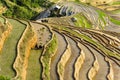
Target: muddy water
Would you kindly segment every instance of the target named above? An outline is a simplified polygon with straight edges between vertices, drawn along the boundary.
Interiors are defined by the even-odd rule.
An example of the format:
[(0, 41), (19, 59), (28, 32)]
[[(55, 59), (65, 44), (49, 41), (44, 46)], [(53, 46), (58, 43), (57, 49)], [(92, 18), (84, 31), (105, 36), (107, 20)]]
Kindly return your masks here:
[(103, 55), (100, 55), (102, 54), (98, 52), (94, 49), (90, 47), (89, 47), (94, 54), (97, 58), (99, 65), (99, 69), (94, 79), (97, 80), (106, 80), (108, 72), (109, 72), (109, 67), (108, 62), (106, 62)]
[(114, 76), (113, 74), (114, 77), (114, 80), (120, 80), (120, 66), (117, 65), (114, 61), (110, 60), (111, 64), (112, 64)]
[(88, 80), (87, 77), (88, 72), (90, 68), (91, 68), (93, 63), (94, 63), (94, 57), (92, 53), (83, 45), (81, 43), (79, 44), (81, 49), (84, 51), (85, 55), (85, 60), (80, 70), (79, 77), (80, 80)]
[[(71, 38), (67, 37), (68, 42), (70, 43), (71, 49), (72, 54), (68, 61), (66, 65), (65, 70), (64, 80), (68, 80), (66, 79), (71, 80), (75, 79), (74, 78), (73, 76), (74, 74), (74, 67), (75, 61), (79, 55), (79, 51), (80, 52), (78, 47), (76, 43), (75, 44), (75, 40), (74, 42)], [(67, 74), (67, 75), (66, 76), (66, 74)]]

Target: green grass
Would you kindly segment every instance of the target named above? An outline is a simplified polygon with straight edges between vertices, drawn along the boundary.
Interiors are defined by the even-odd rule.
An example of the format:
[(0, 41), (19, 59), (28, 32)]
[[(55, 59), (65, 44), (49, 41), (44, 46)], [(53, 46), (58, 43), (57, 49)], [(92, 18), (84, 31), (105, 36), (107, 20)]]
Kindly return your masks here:
[(0, 1), (1, 5), (3, 5), (8, 9), (3, 13), (2, 13), (4, 16), (17, 18), (24, 19), (33, 19), (33, 17), (37, 16), (41, 10), (42, 9), (48, 8), (49, 7), (55, 3), (49, 1), (49, 0), (48, 1), (44, 0), (2, 0)]
[(115, 10), (111, 11), (112, 14), (119, 14), (120, 13), (120, 9)]
[(91, 23), (83, 14), (76, 14), (75, 16), (74, 14), (74, 18), (78, 19), (77, 20), (77, 22), (74, 22), (75, 25), (79, 27), (88, 28), (92, 28), (92, 24)]
[(115, 1), (110, 4), (111, 5), (120, 5), (120, 1)]
[[(3, 15), (8, 17), (12, 17), (16, 18), (17, 16), (17, 18), (26, 19), (30, 19), (34, 16), (38, 14), (39, 13), (35, 11), (30, 8), (26, 5), (26, 6), (21, 5), (23, 4), (19, 5), (14, 2), (8, 1), (10, 0), (6, 0), (1, 2), (6, 4), (3, 5), (6, 6), (8, 8), (4, 14), (3, 12)], [(21, 3), (23, 3), (22, 1)]]
[(0, 16), (0, 21), (4, 26), (5, 20), (4, 18)]
[[(27, 79), (25, 80), (32, 80), (37, 79), (35, 80), (40, 80), (40, 77), (42, 76), (40, 76), (42, 72), (41, 73), (42, 69), (41, 71), (42, 67), (39, 60), (40, 59), (41, 51), (43, 50), (31, 50), (30, 56), (28, 60), (28, 64), (27, 73)], [(33, 77), (33, 75), (34, 75), (34, 76)]]
[[(22, 80), (20, 79), (22, 79), (21, 73), (24, 71), (22, 71), (24, 67), (23, 62), (25, 59), (26, 59), (25, 56), (26, 58), (25, 54), (28, 47), (29, 46), (30, 48), (29, 44), (31, 43), (28, 43), (34, 35), (33, 30), (32, 32), (32, 28), (33, 27), (29, 26), (29, 23), (26, 21), (27, 24), (26, 25), (28, 24), (28, 26), (26, 29), (27, 30), (23, 33), (22, 37), (21, 42), (19, 45), (19, 49), (18, 47), (19, 51), (19, 54), (22, 61), (22, 62), (17, 64), (21, 66), (16, 66), (17, 69), (18, 67), (17, 72), (19, 74), (18, 79)], [(27, 64), (26, 63), (26, 65), (27, 65)]]
[(17, 48), (17, 44), (26, 26), (17, 21), (12, 19), (8, 19), (9, 21), (12, 25), (12, 30), (10, 34), (6, 40), (3, 47), (2, 51), (0, 53), (0, 67), (2, 71), (1, 70), (0, 75), (3, 75), (13, 77), (15, 76), (15, 72), (14, 72), (12, 67), (17, 53), (16, 48), (17, 50), (16, 46)]
[(1, 76), (0, 74), (0, 80), (9, 80), (11, 79), (5, 76)]
[(51, 57), (53, 53), (57, 46), (57, 43), (56, 36), (54, 36), (52, 41), (50, 42), (46, 48), (46, 51), (44, 56), (46, 56)]
[(76, 3), (80, 3), (80, 1), (79, 0), (75, 0)]
[(56, 36), (53, 36), (53, 38), (51, 42), (50, 42), (46, 48), (45, 54), (44, 54), (42, 59), (42, 63), (44, 66), (44, 72), (45, 80), (50, 80), (50, 65), (49, 65), (52, 55), (53, 57), (55, 50), (56, 52), (57, 44), (58, 44), (56, 38)]
[(105, 25), (106, 25), (106, 22), (104, 18), (108, 16), (104, 13), (104, 12), (100, 10), (96, 10), (99, 16), (99, 18), (102, 22), (103, 20), (104, 26), (102, 24), (101, 26), (103, 30)]
[[(120, 25), (120, 21), (113, 18), (109, 16), (106, 16), (108, 15), (103, 12), (99, 10), (95, 10), (98, 12), (99, 16), (99, 17), (104, 23), (105, 26), (106, 24), (106, 22), (104, 18), (107, 17), (109, 17), (109, 20), (113, 23), (119, 25)], [(104, 30), (104, 27), (103, 28)]]
[(110, 21), (115, 24), (120, 25), (120, 21), (115, 19), (111, 17), (109, 17)]

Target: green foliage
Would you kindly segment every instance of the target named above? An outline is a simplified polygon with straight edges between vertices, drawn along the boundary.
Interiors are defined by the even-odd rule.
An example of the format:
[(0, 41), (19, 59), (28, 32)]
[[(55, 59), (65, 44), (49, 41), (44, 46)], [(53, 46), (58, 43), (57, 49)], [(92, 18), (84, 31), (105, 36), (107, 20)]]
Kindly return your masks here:
[(6, 12), (2, 14), (4, 15), (4, 16), (16, 18), (27, 19), (33, 19), (31, 18), (35, 16), (40, 12), (35, 11), (34, 8), (38, 8), (43, 7), (47, 8), (51, 6), (53, 3), (47, 0), (0, 0), (1, 3), (5, 5), (3, 6), (6, 6), (8, 8)]
[(112, 5), (120, 5), (120, 1), (116, 1), (111, 4)]
[(11, 79), (5, 76), (0, 75), (0, 80), (9, 80)]
[(39, 6), (43, 7), (47, 7), (51, 6), (52, 2), (51, 2), (48, 0), (9, 0), (15, 3), (20, 6), (33, 7), (41, 7)]
[(45, 80), (50, 80), (50, 70), (49, 72), (50, 68), (50, 64), (49, 66), (51, 58), (54, 54), (57, 48), (57, 43), (58, 45), (56, 37), (54, 34), (53, 38), (49, 44), (47, 45), (45, 53), (43, 56), (42, 62), (43, 62), (45, 69), (44, 73), (45, 77)]
[[(40, 77), (42, 70), (42, 66), (39, 61), (40, 55), (42, 54), (42, 50), (33, 50), (32, 48), (28, 61), (28, 65), (26, 78), (28, 78), (25, 80), (40, 80), (41, 78), (40, 79), (41, 75)], [(33, 75), (35, 76), (30, 76)], [(34, 64), (34, 65), (33, 66), (33, 64)]]
[(98, 12), (99, 16), (99, 17), (104, 23), (105, 25), (106, 23), (106, 22), (104, 18), (106, 17), (106, 14), (100, 10), (95, 10)]
[(13, 16), (18, 18), (22, 18), (29, 19), (33, 16), (35, 16), (33, 15), (37, 13), (33, 11), (30, 11), (30, 10), (23, 7), (18, 6), (14, 6), (14, 10), (13, 8), (14, 12), (13, 10)]
[(56, 46), (57, 43), (56, 36), (54, 36), (53, 39), (46, 48), (46, 50), (45, 54), (46, 52), (45, 56), (51, 57), (55, 50), (57, 45)]
[(95, 10), (98, 12), (99, 16), (99, 17), (104, 23), (105, 26), (106, 24), (106, 22), (104, 18), (107, 17), (109, 17), (109, 20), (113, 23), (119, 25), (120, 25), (120, 21), (113, 18), (109, 16), (106, 15), (108, 14), (106, 14), (100, 10)]
[(81, 2), (79, 0), (75, 0), (77, 2)]
[[(6, 11), (7, 12), (2, 15), (9, 17), (12, 17), (17, 18), (15, 17), (25, 19), (30, 19), (35, 15), (38, 13), (27, 8), (19, 6), (20, 5), (8, 5), (9, 7), (10, 8)], [(8, 4), (9, 4), (9, 3), (8, 2)]]
[(74, 22), (75, 25), (79, 27), (88, 28), (92, 28), (92, 25), (90, 21), (82, 14), (77, 14), (73, 17), (78, 20), (75, 21), (77, 22)]

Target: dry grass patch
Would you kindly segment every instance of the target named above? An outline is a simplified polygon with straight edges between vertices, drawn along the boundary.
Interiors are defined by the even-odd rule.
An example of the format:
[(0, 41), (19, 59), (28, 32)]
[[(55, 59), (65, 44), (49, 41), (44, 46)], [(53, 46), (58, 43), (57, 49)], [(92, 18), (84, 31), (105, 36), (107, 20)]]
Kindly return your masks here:
[(37, 39), (36, 41), (36, 36), (33, 31), (31, 25), (30, 26), (29, 22), (27, 22), (27, 27), (24, 32), (18, 44), (17, 49), (17, 54), (18, 52), (17, 57), (15, 61), (14, 66), (14, 67), (17, 73), (16, 77), (14, 78), (16, 79), (20, 79), (25, 80), (26, 78), (26, 69), (28, 64), (28, 60), (31, 48), (35, 46)]

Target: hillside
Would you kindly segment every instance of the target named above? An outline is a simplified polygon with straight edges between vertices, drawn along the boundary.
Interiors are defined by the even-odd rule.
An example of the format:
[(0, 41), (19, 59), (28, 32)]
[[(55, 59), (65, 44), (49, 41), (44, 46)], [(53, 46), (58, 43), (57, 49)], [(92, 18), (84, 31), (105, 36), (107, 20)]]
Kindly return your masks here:
[[(17, 18), (26, 19), (35, 19), (33, 18), (39, 14), (39, 12), (40, 12), (48, 8), (52, 5), (56, 3), (64, 2), (64, 0), (0, 0), (0, 14), (2, 14), (7, 17)], [(113, 9), (115, 13), (119, 13), (118, 12), (120, 13), (120, 1), (118, 0), (106, 0), (108, 1), (102, 0), (96, 0), (98, 1), (94, 0), (65, 0), (67, 1), (71, 1), (77, 3), (83, 3), (81, 4), (85, 3), (89, 5), (91, 5), (99, 8), (105, 10), (109, 11), (113, 11)]]
[[(120, 20), (120, 10), (111, 6), (114, 4), (108, 5), (103, 6), (107, 8), (109, 7), (115, 8), (110, 10), (105, 9), (87, 2), (83, 3), (78, 0), (70, 2), (63, 2), (63, 0), (53, 0), (49, 1), (39, 0), (0, 0), (0, 8), (1, 12), (0, 21), (0, 80), (119, 80), (120, 78)], [(119, 2), (116, 2), (118, 6), (120, 6)], [(109, 3), (114, 3), (114, 0), (113, 1)], [(86, 1), (91, 1), (89, 0), (83, 0)], [(43, 1), (42, 3), (39, 1)]]
[(32, 19), (32, 17), (36, 16), (39, 12), (52, 5), (54, 3), (47, 1), (46, 3), (46, 0), (0, 0), (1, 9), (4, 8), (5, 8), (4, 12), (1, 11), (1, 12), (4, 16), (16, 18), (27, 19)]

